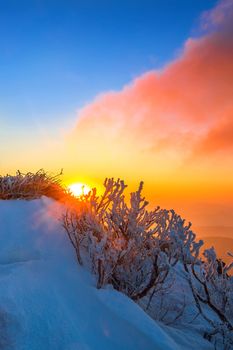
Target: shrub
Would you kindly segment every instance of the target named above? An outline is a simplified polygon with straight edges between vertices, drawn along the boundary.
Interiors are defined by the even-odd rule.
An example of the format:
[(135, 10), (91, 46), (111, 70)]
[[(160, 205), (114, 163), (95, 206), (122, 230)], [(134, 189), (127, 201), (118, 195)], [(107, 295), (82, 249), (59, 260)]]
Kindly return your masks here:
[(4, 176), (0, 176), (0, 199), (4, 200), (13, 199), (33, 199), (38, 198), (44, 195), (52, 198), (58, 200), (62, 199), (66, 191), (61, 185), (60, 178), (61, 173), (54, 176), (50, 175), (42, 169), (34, 173), (29, 172), (24, 174), (19, 171), (18, 170), (15, 176), (8, 175)]
[[(233, 346), (233, 276), (230, 276), (229, 273), (233, 266), (233, 262), (227, 265), (217, 257), (213, 247), (204, 251), (204, 259), (199, 265), (194, 260), (189, 267), (185, 262), (184, 267), (187, 274), (189, 283), (196, 305), (199, 314), (208, 322), (211, 327), (210, 331), (205, 332), (204, 337), (210, 340), (215, 340), (216, 348), (231, 349)], [(209, 309), (215, 316), (214, 321), (210, 316)], [(231, 253), (228, 254), (233, 257)]]
[[(184, 293), (183, 302), (177, 301), (175, 309), (171, 302), (168, 291), (172, 292), (173, 281), (171, 276), (177, 263), (180, 269), (183, 265), (183, 274), (188, 286), (192, 302), (197, 311), (196, 317), (201, 316), (209, 325), (208, 331), (202, 334), (208, 339), (219, 343), (221, 348), (229, 349), (232, 345), (232, 327), (233, 307), (232, 303), (233, 289), (233, 278), (227, 274), (232, 266), (220, 263), (213, 250), (206, 250), (202, 260), (199, 253), (203, 241), (197, 241), (196, 236), (191, 229), (191, 224), (186, 225), (184, 220), (172, 210), (165, 210), (158, 207), (151, 211), (147, 210), (148, 203), (142, 195), (143, 183), (141, 182), (138, 191), (131, 193), (129, 203), (126, 202), (124, 194), (126, 186), (123, 180), (105, 179), (104, 185), (105, 190), (102, 196), (98, 197), (95, 189), (77, 199), (76, 205), (69, 208), (63, 218), (63, 225), (75, 250), (79, 264), (88, 264), (97, 278), (97, 289), (109, 283), (116, 289), (124, 293), (137, 302), (148, 312), (152, 299), (160, 296), (161, 306), (161, 315), (157, 318), (163, 321), (167, 317), (175, 322), (181, 318), (187, 305)], [(214, 314), (214, 320), (207, 315)], [(158, 302), (152, 304), (158, 306)], [(163, 297), (167, 298), (164, 303)]]
[(97, 197), (95, 190), (79, 199), (79, 205), (76, 209), (68, 210), (63, 219), (63, 224), (75, 249), (79, 263), (83, 264), (82, 251), (86, 251), (92, 270), (97, 276), (97, 287), (99, 288), (108, 283), (112, 284), (116, 289), (123, 292), (135, 300), (141, 299), (156, 285), (163, 283), (167, 276), (171, 265), (175, 265), (182, 253), (185, 261), (190, 261), (195, 258), (201, 243), (194, 243), (195, 236), (190, 229), (190, 225), (185, 226), (184, 221), (173, 211), (163, 210), (158, 207), (151, 211), (146, 210), (148, 203), (142, 196), (143, 183), (141, 182), (137, 192), (131, 193), (129, 205), (126, 203), (124, 193), (126, 186), (122, 180), (106, 179), (104, 183), (105, 189), (103, 196)]

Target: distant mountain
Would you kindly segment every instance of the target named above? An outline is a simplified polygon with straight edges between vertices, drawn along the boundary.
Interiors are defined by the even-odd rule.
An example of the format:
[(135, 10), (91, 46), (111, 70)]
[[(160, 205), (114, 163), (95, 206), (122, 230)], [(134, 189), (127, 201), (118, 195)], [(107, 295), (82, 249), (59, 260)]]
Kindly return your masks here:
[(229, 262), (230, 260), (229, 256), (227, 254), (229, 251), (233, 253), (233, 227), (229, 226), (197, 226), (193, 225), (193, 231), (197, 234), (197, 238), (199, 239), (203, 239), (204, 241), (204, 249), (214, 246), (218, 256), (224, 260), (225, 262)]
[(209, 237), (220, 237), (229, 238), (233, 239), (233, 227), (231, 226), (197, 226), (193, 225), (193, 230), (200, 238)]

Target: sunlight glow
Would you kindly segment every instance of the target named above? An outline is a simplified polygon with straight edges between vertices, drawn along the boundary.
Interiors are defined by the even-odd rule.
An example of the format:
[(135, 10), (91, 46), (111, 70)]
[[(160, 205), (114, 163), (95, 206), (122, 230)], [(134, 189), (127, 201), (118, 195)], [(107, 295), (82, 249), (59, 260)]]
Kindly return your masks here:
[(91, 190), (91, 189), (88, 185), (81, 183), (75, 183), (68, 186), (68, 187), (71, 192), (74, 196), (78, 197), (82, 195), (87, 195)]

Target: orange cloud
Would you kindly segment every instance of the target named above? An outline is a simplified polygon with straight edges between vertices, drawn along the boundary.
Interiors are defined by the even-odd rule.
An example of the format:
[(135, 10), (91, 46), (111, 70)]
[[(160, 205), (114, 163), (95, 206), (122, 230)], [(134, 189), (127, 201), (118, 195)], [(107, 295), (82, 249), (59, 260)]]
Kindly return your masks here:
[(225, 153), (223, 152), (232, 153), (233, 151), (233, 125), (232, 110), (230, 118), (225, 121), (219, 123), (214, 127), (210, 129), (207, 135), (203, 138), (198, 146), (195, 150), (197, 154), (201, 154), (208, 155), (211, 153), (217, 154), (218, 153)]
[(201, 37), (187, 39), (181, 55), (161, 70), (151, 71), (138, 77), (119, 91), (112, 91), (101, 94), (79, 111), (77, 123), (70, 138), (70, 154), (75, 155), (81, 170), (100, 178), (107, 176), (122, 176), (128, 183), (133, 185), (142, 179), (146, 182), (145, 194), (150, 201), (158, 203), (166, 207), (173, 207), (185, 217), (203, 224), (203, 215), (208, 224), (221, 223), (233, 225), (233, 221), (230, 216), (222, 213), (230, 213), (233, 208), (232, 202), (233, 190), (232, 178), (233, 174), (232, 152), (233, 146), (233, 0), (220, 1), (216, 8), (202, 16), (202, 27), (204, 31)]
[[(108, 92), (99, 96), (91, 103), (80, 110), (77, 124), (73, 137), (81, 149), (80, 141), (85, 144), (84, 139), (89, 143), (87, 151), (97, 151), (100, 146), (103, 158), (106, 154), (108, 161), (119, 147), (120, 153), (122, 147), (130, 152), (153, 153), (155, 157), (163, 153), (171, 160), (183, 161), (194, 152), (205, 151), (209, 153), (214, 152), (217, 147), (224, 149), (224, 152), (229, 152), (228, 144), (232, 143), (232, 128), (227, 126), (232, 125), (233, 109), (233, 1), (222, 1), (215, 9), (204, 14), (205, 28), (210, 30), (199, 38), (187, 40), (181, 56), (160, 71), (152, 71), (139, 77), (118, 92)], [(113, 153), (108, 154), (108, 148), (112, 147)]]

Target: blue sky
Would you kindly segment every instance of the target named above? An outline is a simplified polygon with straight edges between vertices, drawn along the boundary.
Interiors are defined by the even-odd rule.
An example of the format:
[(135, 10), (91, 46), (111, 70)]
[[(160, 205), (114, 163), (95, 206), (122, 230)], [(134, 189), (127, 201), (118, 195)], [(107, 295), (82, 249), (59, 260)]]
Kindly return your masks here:
[(16, 128), (18, 133), (21, 129), (39, 127), (45, 123), (49, 126), (57, 127), (64, 126), (74, 119), (76, 110), (91, 100), (98, 94), (104, 91), (119, 89), (135, 77), (146, 71), (161, 67), (167, 62), (173, 59), (187, 38), (191, 35), (198, 35), (197, 29), (199, 17), (202, 12), (213, 7), (216, 1), (210, 0), (182, 0), (106, 1), (10, 1), (0, 0), (0, 119), (5, 128)]

